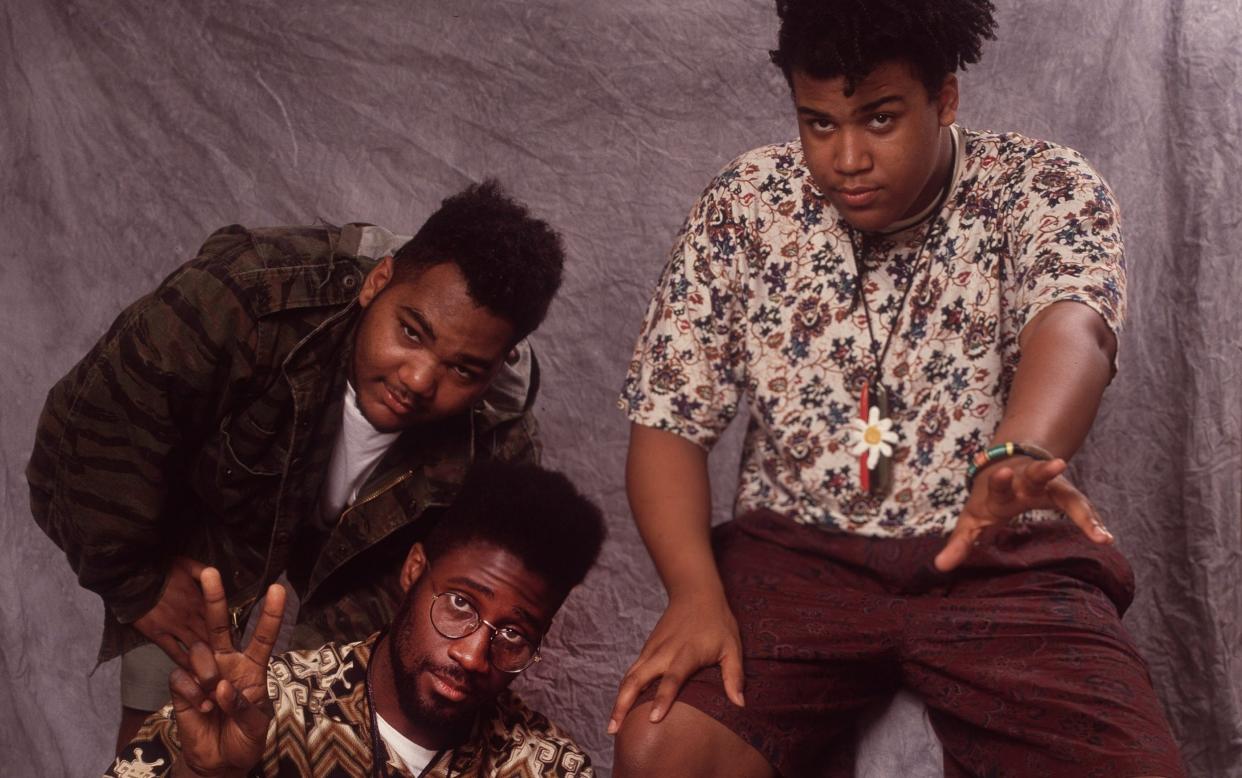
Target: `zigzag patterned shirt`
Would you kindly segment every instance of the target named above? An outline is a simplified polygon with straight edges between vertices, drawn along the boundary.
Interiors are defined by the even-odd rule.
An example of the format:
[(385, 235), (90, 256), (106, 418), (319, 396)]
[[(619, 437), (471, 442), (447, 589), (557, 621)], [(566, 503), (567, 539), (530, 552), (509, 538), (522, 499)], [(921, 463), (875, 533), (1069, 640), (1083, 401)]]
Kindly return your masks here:
[[(378, 633), (364, 641), (343, 645), (330, 643), (317, 650), (289, 652), (271, 660), (268, 673), (268, 692), (275, 710), (263, 759), (251, 772), (250, 777), (367, 778), (371, 775), (371, 726), (365, 686), (366, 670)], [(491, 709), (481, 717), (469, 742), (442, 755), (423, 775), (427, 778), (594, 778), (590, 760), (582, 749), (544, 716), (526, 707), (515, 695), (507, 691), (499, 695)], [(114, 778), (159, 778), (170, 775), (181, 746), (170, 704), (150, 717), (104, 776)], [(385, 776), (409, 776), (390, 753), (381, 773)]]

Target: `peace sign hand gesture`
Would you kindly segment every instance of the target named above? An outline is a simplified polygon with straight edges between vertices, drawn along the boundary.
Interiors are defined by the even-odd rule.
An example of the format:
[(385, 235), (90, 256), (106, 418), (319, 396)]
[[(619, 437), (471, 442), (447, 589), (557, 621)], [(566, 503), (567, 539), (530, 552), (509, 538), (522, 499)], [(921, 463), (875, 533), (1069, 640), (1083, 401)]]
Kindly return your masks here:
[(268, 661), (282, 622), (286, 592), (280, 585), (273, 584), (267, 591), (255, 631), (244, 651), (237, 650), (232, 643), (227, 602), (219, 572), (211, 567), (202, 570), (200, 578), (205, 604), (205, 614), (211, 645), (195, 641), (189, 652), (191, 672), (178, 668), (171, 673), (169, 681), (173, 707), (182, 746), (182, 754), (174, 772), (176, 776), (196, 775), (217, 778), (246, 775), (262, 757), (273, 710), (267, 692)]

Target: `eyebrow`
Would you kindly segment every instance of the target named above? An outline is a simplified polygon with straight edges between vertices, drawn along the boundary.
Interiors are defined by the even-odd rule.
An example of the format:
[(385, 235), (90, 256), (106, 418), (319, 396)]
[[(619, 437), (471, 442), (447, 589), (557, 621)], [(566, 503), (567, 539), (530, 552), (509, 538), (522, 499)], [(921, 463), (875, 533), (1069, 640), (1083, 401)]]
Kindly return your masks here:
[(420, 310), (408, 305), (402, 305), (401, 310), (403, 311), (418, 324), (428, 339), (434, 342), (437, 337), (433, 327)]
[[(457, 585), (461, 587), (492, 598), (496, 594), (491, 588), (471, 578), (463, 576), (448, 579), (447, 583)], [(542, 627), (540, 621), (528, 611), (520, 606), (515, 605), (513, 611), (520, 619), (528, 623), (528, 626), (535, 628), (542, 632), (547, 627)]]
[[(436, 332), (426, 317), (417, 309), (409, 305), (401, 305), (400, 310), (413, 320), (423, 332), (427, 340), (433, 343), (437, 340)], [(465, 353), (459, 353), (452, 356), (458, 363), (482, 370), (487, 370), (492, 366), (492, 362), (476, 355)]]
[[(853, 111), (853, 115), (867, 114), (891, 103), (905, 103), (905, 98), (899, 95), (890, 95), (881, 97), (866, 104)], [(797, 114), (813, 118), (834, 119), (831, 115), (814, 109), (808, 106), (799, 105), (797, 108)]]

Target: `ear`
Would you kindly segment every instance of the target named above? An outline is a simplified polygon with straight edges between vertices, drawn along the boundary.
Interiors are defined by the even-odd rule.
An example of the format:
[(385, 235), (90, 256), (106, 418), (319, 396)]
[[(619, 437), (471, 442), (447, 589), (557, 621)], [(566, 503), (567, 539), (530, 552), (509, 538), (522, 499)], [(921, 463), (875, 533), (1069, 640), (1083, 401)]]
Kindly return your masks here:
[(411, 546), (401, 570), (399, 583), (404, 593), (408, 593), (421, 576), (427, 567), (427, 560), (424, 548), (421, 543), (416, 543)]
[(361, 306), (365, 308), (392, 279), (394, 272), (394, 261), (392, 256), (385, 256), (380, 261), (367, 275), (358, 296), (358, 300)]
[(958, 106), (959, 94), (958, 81), (955, 74), (949, 73), (946, 77), (936, 97), (939, 124), (943, 127), (947, 127), (955, 123)]

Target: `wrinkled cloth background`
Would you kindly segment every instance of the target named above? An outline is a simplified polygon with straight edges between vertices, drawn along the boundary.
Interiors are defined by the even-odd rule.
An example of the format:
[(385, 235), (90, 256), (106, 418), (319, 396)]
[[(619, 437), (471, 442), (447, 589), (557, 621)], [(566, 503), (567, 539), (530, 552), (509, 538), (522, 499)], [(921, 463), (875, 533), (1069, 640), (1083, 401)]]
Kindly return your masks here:
[[(754, 0), (458, 0), (451, 2), (56, 0), (5, 0), (0, 6), (0, 418), (4, 498), (0, 535), (0, 759), (7, 774), (97, 776), (109, 761), (118, 712), (115, 662), (91, 674), (102, 611), (98, 597), (79, 589), (63, 557), (30, 520), (24, 470), (45, 391), (94, 343), (120, 309), (190, 257), (211, 230), (234, 221), (254, 226), (364, 220), (409, 233), (448, 194), (493, 175), (564, 232), (571, 257), (565, 288), (535, 341), (547, 376), (539, 405), (550, 465), (565, 470), (608, 509), (612, 535), (602, 563), (564, 608), (542, 664), (519, 683), (527, 696), (576, 734), (608, 776), (613, 746), (602, 730), (618, 681), (664, 606), (664, 595), (628, 516), (622, 485), (627, 423), (613, 405), (645, 305), (678, 226), (706, 182), (726, 161), (747, 148), (792, 137), (795, 129), (785, 84), (766, 58), (777, 27), (771, 3)], [(1073, 476), (1098, 503), (1137, 572), (1140, 593), (1126, 620), (1144, 653), (1194, 776), (1242, 776), (1242, 485), (1242, 320), (1240, 139), (1242, 8), (1236, 0), (999, 0), (1000, 37), (963, 79), (961, 121), (971, 127), (1017, 130), (1082, 150), (1112, 183), (1124, 210), (1131, 279), (1131, 318), (1122, 338), (1122, 366)], [(717, 518), (727, 517), (737, 454), (736, 433), (713, 456)], [(871, 775), (921, 774), (882, 745)]]

